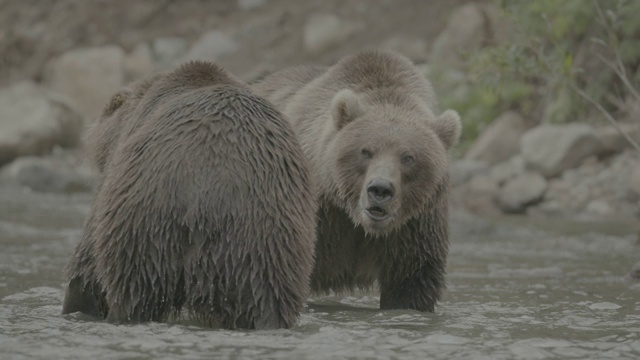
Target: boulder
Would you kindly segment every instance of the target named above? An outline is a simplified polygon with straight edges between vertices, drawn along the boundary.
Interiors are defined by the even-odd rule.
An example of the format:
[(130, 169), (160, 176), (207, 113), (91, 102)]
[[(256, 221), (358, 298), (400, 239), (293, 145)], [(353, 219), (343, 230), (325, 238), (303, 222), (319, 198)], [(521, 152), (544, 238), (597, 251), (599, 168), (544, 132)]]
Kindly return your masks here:
[(85, 48), (72, 50), (53, 60), (48, 67), (49, 72), (45, 78), (48, 86), (55, 91), (65, 95), (72, 99), (85, 120), (93, 121), (100, 113), (104, 105), (112, 95), (122, 87), (125, 81), (124, 66), (124, 52), (119, 46), (105, 46), (103, 47)]
[(458, 7), (450, 16), (444, 29), (435, 40), (432, 46), (431, 53), (431, 62), (435, 64), (446, 65), (456, 68), (462, 67), (462, 57), (465, 53), (477, 51), (482, 48), (486, 34), (485, 18), (481, 6), (475, 3), (471, 3)]
[(154, 61), (151, 46), (147, 43), (142, 43), (135, 47), (133, 51), (125, 57), (124, 63), (125, 71), (125, 77), (127, 82), (142, 78), (150, 74), (154, 71)]
[(521, 174), (525, 171), (525, 164), (523, 159), (521, 155), (517, 155), (507, 160), (493, 166), (489, 172), (489, 176), (497, 182), (501, 186), (507, 181)]
[[(605, 151), (613, 153), (616, 153), (632, 147), (629, 141), (613, 126), (599, 127), (595, 132), (597, 137), (603, 145)], [(626, 123), (620, 123), (619, 126), (623, 133), (632, 139), (636, 144), (640, 145), (640, 124)]]
[(640, 163), (636, 163), (634, 167), (631, 171), (628, 181), (628, 185), (630, 190), (632, 193), (630, 197), (633, 199), (634, 198), (640, 197)]
[(345, 40), (355, 31), (355, 27), (343, 21), (336, 15), (325, 13), (312, 14), (305, 25), (303, 35), (303, 44), (306, 51), (311, 54), (319, 54)]
[(497, 118), (484, 130), (471, 146), (465, 155), (465, 159), (484, 161), (492, 165), (506, 160), (519, 152), (520, 146), (520, 138), (530, 127), (521, 115), (512, 111), (508, 111)]
[(205, 33), (190, 47), (185, 56), (180, 59), (180, 62), (184, 62), (190, 60), (204, 59), (217, 60), (232, 53), (238, 49), (239, 45), (230, 35), (218, 30), (213, 30)]
[[(635, 280), (640, 280), (640, 262), (638, 262), (633, 265), (631, 270), (629, 274), (627, 275), (631, 278)], [(640, 241), (640, 237), (639, 235), (639, 239)]]
[(178, 61), (183, 55), (187, 51), (188, 45), (187, 41), (185, 39), (177, 37), (165, 37), (154, 39), (151, 43), (151, 49), (156, 68), (161, 69), (169, 68), (175, 66)]
[(584, 209), (587, 213), (601, 217), (609, 217), (613, 215), (614, 211), (612, 207), (608, 202), (601, 200), (591, 200)]
[(66, 147), (74, 146), (78, 143), (83, 124), (81, 116), (64, 97), (55, 94), (29, 81), (19, 83), (7, 88), (0, 90), (0, 165), (7, 163), (20, 156), (44, 154), (50, 152), (55, 145)]
[(482, 174), (487, 172), (489, 168), (487, 164), (483, 162), (479, 161), (465, 160), (458, 160), (453, 163), (451, 167), (451, 174), (452, 184), (455, 186), (461, 185), (465, 183), (470, 179), (477, 175)]
[(422, 63), (427, 60), (428, 48), (427, 44), (424, 40), (416, 38), (409, 38), (402, 36), (393, 36), (384, 41), (381, 45), (381, 48), (401, 53), (417, 63)]
[(580, 164), (585, 158), (602, 153), (604, 149), (591, 126), (586, 124), (570, 124), (566, 125), (543, 125), (530, 130), (524, 134), (521, 140), (521, 152), (527, 168), (535, 170), (547, 177), (553, 177), (565, 170), (570, 169)]
[(449, 227), (451, 230), (451, 237), (454, 239), (462, 239), (468, 236), (489, 235), (495, 232), (495, 225), (489, 221), (479, 216), (466, 211), (452, 211), (449, 220)]
[(65, 193), (76, 192), (86, 192), (91, 190), (93, 182), (93, 178), (89, 171), (77, 171), (67, 166), (62, 165), (49, 159), (28, 156), (20, 158), (11, 163), (2, 169), (0, 176), (4, 178), (29, 188), (34, 191), (41, 192)]
[(237, 4), (238, 4), (239, 9), (244, 10), (252, 10), (252, 9), (260, 7), (266, 4), (267, 0), (238, 0)]
[(499, 9), (492, 4), (486, 4), (475, 2), (471, 2), (455, 9), (450, 16), (444, 29), (434, 41), (431, 51), (430, 62), (438, 66), (459, 68), (463, 66), (465, 56), (479, 50), (487, 44), (498, 43), (508, 38), (510, 26), (506, 17), (502, 16)]
[(497, 183), (490, 177), (486, 174), (480, 174), (467, 181), (464, 185), (456, 187), (452, 193), (451, 202), (454, 208), (463, 208), (473, 213), (480, 214), (484, 216), (494, 215), (498, 215), (502, 212), (497, 207), (495, 203), (495, 199), (498, 189)]
[(547, 183), (544, 177), (535, 172), (528, 171), (506, 182), (504, 186), (498, 191), (497, 199), (499, 207), (506, 213), (520, 213), (524, 212), (527, 206), (536, 204), (542, 199), (547, 187)]

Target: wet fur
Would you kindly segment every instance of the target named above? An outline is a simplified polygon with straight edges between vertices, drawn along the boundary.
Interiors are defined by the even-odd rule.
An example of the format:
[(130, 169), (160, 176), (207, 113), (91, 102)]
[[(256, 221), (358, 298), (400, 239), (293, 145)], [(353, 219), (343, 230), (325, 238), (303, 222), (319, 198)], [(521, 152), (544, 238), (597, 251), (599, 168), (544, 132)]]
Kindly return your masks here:
[[(365, 51), (345, 58), (330, 68), (296, 67), (277, 72), (252, 85), (252, 89), (274, 103), (294, 125), (317, 182), (317, 196), (319, 203), (318, 239), (316, 246), (316, 263), (311, 282), (312, 291), (319, 293), (370, 288), (377, 279), (381, 291), (380, 308), (385, 309), (413, 309), (432, 312), (445, 287), (445, 271), (449, 245), (448, 232), (448, 204), (449, 182), (447, 151), (459, 138), (459, 119), (455, 112), (446, 112), (438, 116), (438, 104), (430, 84), (409, 60), (393, 52), (379, 51)], [(402, 195), (403, 202), (395, 223), (380, 231), (368, 231), (360, 224), (358, 202), (363, 191), (364, 181), (372, 165), (357, 157), (360, 147), (367, 144), (379, 148), (381, 152), (405, 147), (417, 153), (416, 168), (410, 172), (401, 171)], [(336, 123), (334, 118), (351, 113), (352, 119)], [(345, 89), (358, 97), (341, 100)], [(395, 137), (403, 137), (402, 132), (408, 133), (406, 141), (396, 141)], [(393, 159), (387, 166), (398, 166)]]
[(206, 62), (191, 62), (173, 71), (135, 83), (115, 95), (87, 136), (88, 152), (101, 174), (98, 188), (82, 238), (67, 268), (69, 282), (62, 313), (80, 311), (118, 323), (164, 321), (186, 309), (190, 316), (212, 326), (259, 329), (289, 327), (294, 325), (309, 291), (309, 280), (313, 265), (316, 218), (316, 210), (307, 163), (291, 128), (280, 113), (217, 65)]

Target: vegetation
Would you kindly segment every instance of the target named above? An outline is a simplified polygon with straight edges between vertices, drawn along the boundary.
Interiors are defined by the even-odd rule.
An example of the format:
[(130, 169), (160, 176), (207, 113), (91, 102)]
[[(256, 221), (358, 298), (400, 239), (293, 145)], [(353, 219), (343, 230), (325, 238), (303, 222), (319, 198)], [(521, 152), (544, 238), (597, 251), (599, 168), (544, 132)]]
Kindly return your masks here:
[(640, 77), (640, 18), (640, 0), (535, 0), (496, 0), (495, 2), (511, 23), (511, 33), (506, 41), (486, 47), (473, 54), (468, 54), (464, 90), (455, 92), (443, 99), (444, 105), (459, 109), (465, 119), (463, 146), (477, 136), (479, 132), (499, 114), (508, 109), (518, 110), (531, 120), (552, 123), (601, 120), (603, 115), (611, 121), (640, 115), (640, 97), (637, 90)]

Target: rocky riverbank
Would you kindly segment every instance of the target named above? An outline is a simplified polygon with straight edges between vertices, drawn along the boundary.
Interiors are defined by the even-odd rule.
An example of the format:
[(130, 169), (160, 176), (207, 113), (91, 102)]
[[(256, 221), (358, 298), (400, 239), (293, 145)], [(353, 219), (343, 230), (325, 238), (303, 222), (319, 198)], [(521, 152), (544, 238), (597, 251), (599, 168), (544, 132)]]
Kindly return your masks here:
[[(567, 216), (580, 219), (605, 218), (633, 218), (640, 215), (640, 156), (614, 128), (606, 127), (595, 128), (587, 124), (543, 125), (521, 132), (521, 117), (513, 112), (504, 115), (480, 136), (462, 160), (455, 161), (452, 170), (454, 182), (454, 204), (480, 214), (512, 213), (553, 216)], [(640, 125), (628, 124), (622, 127), (626, 134), (640, 141)]]
[[(356, 49), (374, 47), (394, 49), (412, 58), (429, 77), (436, 78), (436, 89), (443, 98), (452, 98), (468, 90), (459, 80), (467, 76), (460, 68), (463, 61), (461, 50), (473, 51), (505, 40), (509, 25), (494, 6), (482, 2), (440, 1), (429, 3), (401, 1), (405, 6), (386, 0), (347, 4), (335, 0), (319, 3), (281, 0), (223, 1), (203, 10), (202, 5), (189, 2), (179, 8), (150, 1), (135, 2), (122, 29), (114, 28), (109, 20), (124, 18), (119, 10), (100, 12), (89, 4), (64, 0), (51, 16), (34, 28), (31, 20), (46, 9), (34, 7), (29, 12), (17, 4), (7, 5), (0, 21), (7, 24), (0, 33), (1, 64), (6, 65), (0, 73), (0, 184), (13, 183), (40, 192), (68, 192), (91, 191), (95, 174), (83, 160), (82, 131), (94, 121), (108, 97), (126, 83), (190, 59), (205, 58), (216, 60), (247, 81), (265, 71), (301, 63), (329, 64)], [(481, 214), (520, 214), (575, 217), (579, 218), (636, 217), (640, 204), (640, 158), (621, 134), (609, 125), (576, 122), (560, 125), (547, 125), (516, 111), (508, 111), (496, 118), (480, 135), (464, 154), (458, 154), (452, 165), (454, 189), (452, 199), (454, 207)], [(640, 143), (640, 122), (635, 118), (622, 121), (623, 132)], [(92, 14), (98, 17), (92, 28), (87, 22)], [(83, 29), (94, 35), (75, 36)], [(209, 18), (200, 14), (205, 10), (210, 11)], [(162, 20), (173, 25), (161, 27)]]

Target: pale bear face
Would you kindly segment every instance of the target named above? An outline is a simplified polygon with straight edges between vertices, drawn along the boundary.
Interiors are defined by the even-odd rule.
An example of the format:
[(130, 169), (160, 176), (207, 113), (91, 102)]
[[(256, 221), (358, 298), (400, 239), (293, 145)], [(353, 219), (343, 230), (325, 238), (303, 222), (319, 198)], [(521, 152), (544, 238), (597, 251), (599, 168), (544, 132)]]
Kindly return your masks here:
[(436, 117), (429, 110), (421, 111), (418, 106), (406, 107), (390, 105), (365, 105), (360, 97), (349, 90), (342, 90), (335, 95), (332, 104), (332, 116), (337, 130), (333, 150), (333, 159), (337, 177), (336, 182), (338, 197), (355, 224), (362, 225), (367, 233), (381, 235), (393, 230), (404, 224), (411, 218), (421, 213), (448, 171), (448, 150), (458, 141), (461, 126), (458, 114), (450, 110)]

